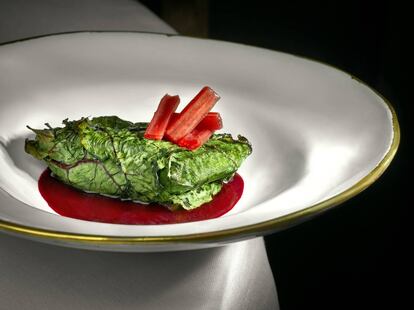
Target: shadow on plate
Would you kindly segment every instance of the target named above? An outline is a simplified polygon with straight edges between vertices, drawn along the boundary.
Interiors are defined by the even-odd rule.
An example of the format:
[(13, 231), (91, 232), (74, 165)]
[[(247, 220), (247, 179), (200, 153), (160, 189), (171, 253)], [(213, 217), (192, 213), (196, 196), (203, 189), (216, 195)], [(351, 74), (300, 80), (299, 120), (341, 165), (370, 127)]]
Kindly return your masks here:
[(21, 136), (11, 140), (6, 144), (5, 148), (7, 152), (17, 168), (25, 172), (31, 176), (34, 180), (38, 180), (41, 174), (46, 168), (46, 164), (43, 162), (34, 158), (28, 154), (24, 150), (24, 146), (26, 138), (33, 138), (33, 134), (29, 134), (25, 136)]

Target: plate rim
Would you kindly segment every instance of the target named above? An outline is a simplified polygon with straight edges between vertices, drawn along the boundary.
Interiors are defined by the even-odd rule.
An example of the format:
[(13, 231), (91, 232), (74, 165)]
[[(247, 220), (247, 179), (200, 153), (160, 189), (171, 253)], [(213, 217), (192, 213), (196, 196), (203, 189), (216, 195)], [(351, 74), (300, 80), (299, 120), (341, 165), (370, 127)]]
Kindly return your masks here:
[(377, 166), (351, 187), (339, 193), (332, 197), (298, 211), (273, 219), (257, 223), (229, 229), (225, 229), (212, 232), (169, 236), (112, 236), (70, 233), (39, 228), (20, 224), (0, 219), (0, 230), (11, 233), (36, 239), (40, 238), (55, 241), (77, 242), (85, 244), (114, 245), (124, 245), (163, 244), (197, 242), (222, 241), (228, 239), (245, 239), (253, 235), (262, 235), (279, 231), (292, 226), (332, 208), (346, 201), (360, 193), (374, 183), (390, 165), (398, 149), (400, 142), (400, 128), (397, 115), (390, 101), (369, 85), (353, 75), (333, 65), (307, 57), (270, 49), (239, 43), (185, 36), (178, 34), (169, 34), (145, 31), (91, 30), (53, 33), (29, 37), (0, 43), (0, 47), (6, 45), (47, 37), (75, 34), (118, 33), (145, 34), (157, 36), (178, 37), (242, 45), (290, 55), (330, 67), (347, 75), (369, 89), (382, 99), (391, 114), (393, 137), (390, 147)]

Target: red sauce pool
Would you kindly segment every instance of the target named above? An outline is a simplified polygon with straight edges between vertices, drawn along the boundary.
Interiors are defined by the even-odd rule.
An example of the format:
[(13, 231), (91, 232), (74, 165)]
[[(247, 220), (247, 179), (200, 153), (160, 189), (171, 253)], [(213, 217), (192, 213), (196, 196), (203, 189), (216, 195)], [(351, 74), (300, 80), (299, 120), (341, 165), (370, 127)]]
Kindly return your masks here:
[(236, 174), (230, 182), (224, 185), (222, 189), (214, 198), (211, 202), (205, 204), (200, 207), (190, 211), (184, 210), (171, 211), (165, 207), (158, 205), (151, 204), (151, 205), (137, 203), (129, 201), (124, 201), (95, 194), (89, 194), (78, 190), (63, 183), (52, 177), (49, 168), (42, 173), (38, 185), (40, 193), (54, 211), (63, 216), (90, 221), (121, 224), (167, 224), (189, 222), (204, 220), (218, 217), (226, 213), (233, 208), (240, 198), (242, 194), (244, 186), (244, 182), (240, 175)]

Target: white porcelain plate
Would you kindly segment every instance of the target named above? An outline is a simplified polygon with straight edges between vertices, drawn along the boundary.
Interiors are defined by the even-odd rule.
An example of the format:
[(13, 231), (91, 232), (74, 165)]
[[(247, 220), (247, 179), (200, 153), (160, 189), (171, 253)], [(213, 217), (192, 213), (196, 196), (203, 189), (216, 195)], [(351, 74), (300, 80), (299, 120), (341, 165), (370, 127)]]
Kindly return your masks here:
[[(306, 219), (355, 195), (372, 183), (386, 168), (395, 154), (399, 140), (398, 122), (390, 105), (374, 91), (348, 74), (323, 64), (287, 54), (248, 46), (210, 40), (142, 33), (110, 32), (82, 32), (47, 36), (1, 45), (0, 53), (0, 230), (41, 241), (70, 246), (111, 251), (163, 251), (211, 247), (276, 231)], [(26, 126), (41, 127), (47, 122), (56, 127), (64, 118), (75, 119), (85, 116), (114, 115), (133, 121), (148, 121), (161, 97), (166, 93), (179, 94), (185, 103), (205, 85), (209, 85), (222, 96), (215, 109), (224, 118), (224, 132), (247, 136), (253, 145), (253, 153), (245, 162), (239, 172), (245, 180), (245, 191), (240, 201), (231, 212), (217, 219), (182, 224), (160, 225), (118, 225), (83, 221), (59, 216), (50, 209), (38, 192), (37, 180), (45, 165), (23, 152), (24, 140), (31, 135)]]

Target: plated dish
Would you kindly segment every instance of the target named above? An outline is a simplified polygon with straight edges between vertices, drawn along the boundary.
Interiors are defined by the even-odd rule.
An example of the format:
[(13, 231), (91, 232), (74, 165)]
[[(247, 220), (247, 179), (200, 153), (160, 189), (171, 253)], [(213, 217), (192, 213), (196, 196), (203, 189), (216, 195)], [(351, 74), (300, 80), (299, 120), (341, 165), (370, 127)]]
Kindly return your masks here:
[(32, 139), (25, 139), (25, 152), (48, 164), (48, 168), (39, 179), (39, 191), (50, 207), (60, 215), (83, 220), (119, 224), (171, 224), (210, 219), (222, 215), (231, 209), (240, 198), (243, 190), (243, 181), (236, 171), (252, 151), (251, 143), (244, 137), (233, 138), (231, 134), (215, 133), (224, 126), (219, 112), (209, 112), (220, 98), (210, 87), (204, 87), (180, 112), (176, 112), (180, 100), (178, 96), (165, 95), (161, 100), (150, 122), (130, 122), (115, 116), (103, 116), (69, 121), (65, 119), (62, 127), (52, 127), (46, 122), (46, 129), (35, 129), (28, 127), (36, 136)]
[[(88, 32), (47, 36), (0, 46), (0, 188), (0, 229), (6, 232), (50, 243), (93, 249), (116, 251), (163, 251), (211, 247), (276, 231), (305, 220), (357, 194), (377, 179), (390, 163), (397, 149), (399, 141), (398, 121), (390, 105), (377, 93), (350, 75), (323, 64), (286, 54), (237, 44), (175, 36), (137, 33), (92, 33)], [(75, 120), (85, 116), (116, 115), (123, 119), (150, 119), (154, 109), (154, 100), (161, 98), (165, 93), (180, 94), (183, 101), (189, 102), (201, 85), (210, 85), (223, 99), (216, 111), (225, 116), (226, 131), (246, 136), (254, 147), (254, 151), (238, 171), (245, 181), (244, 193), (235, 207), (223, 216), (205, 221), (162, 225), (123, 225), (89, 222), (60, 216), (49, 207), (38, 191), (37, 181), (47, 166), (22, 151), (26, 137), (32, 139), (25, 127), (41, 128), (46, 120), (54, 128), (65, 118)]]

